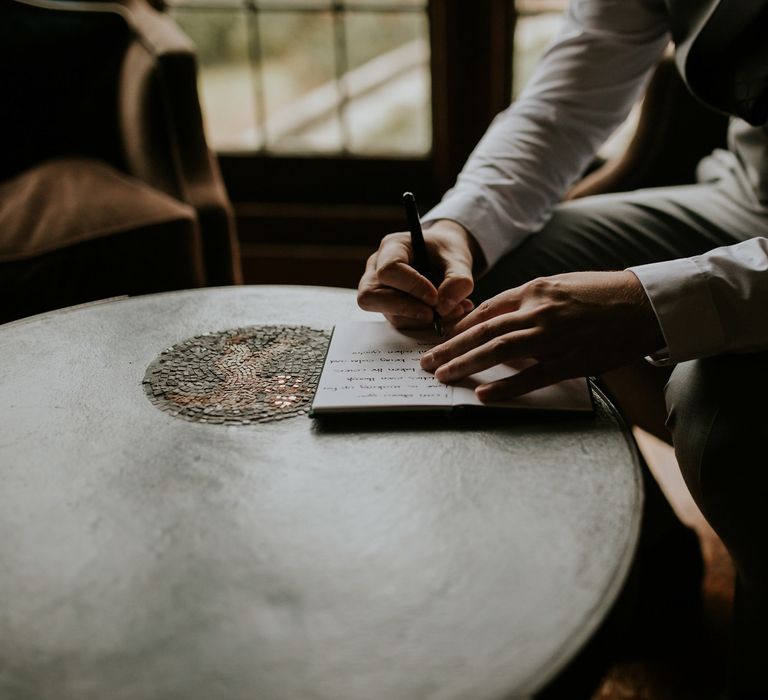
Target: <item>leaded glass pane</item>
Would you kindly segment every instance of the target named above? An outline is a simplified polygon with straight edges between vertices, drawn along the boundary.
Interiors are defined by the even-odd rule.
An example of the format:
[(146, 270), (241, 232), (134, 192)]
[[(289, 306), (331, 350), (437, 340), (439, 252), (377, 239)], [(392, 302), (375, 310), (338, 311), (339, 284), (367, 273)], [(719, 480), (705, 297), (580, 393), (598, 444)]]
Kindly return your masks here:
[(212, 146), (218, 150), (299, 153), (341, 153), (423, 155), (431, 149), (429, 38), (426, 0), (350, 0), (344, 3), (319, 0), (170, 0), (170, 11), (198, 47), (201, 70), (201, 95)]
[(252, 70), (247, 27), (248, 16), (244, 9), (232, 9), (225, 11), (214, 11), (180, 6), (171, 10), (171, 14), (197, 47), (198, 59), (202, 69), (200, 76), (200, 96), (210, 144), (215, 149), (225, 151), (256, 151), (264, 145), (260, 132), (258, 113), (261, 108), (260, 99)]
[(337, 152), (343, 148), (343, 140), (339, 117), (340, 93), (336, 78), (333, 17), (330, 12), (316, 13), (281, 13), (264, 11), (259, 14), (259, 33), (262, 50), (260, 72), (264, 82), (264, 94), (266, 106), (266, 145), (268, 150), (295, 152)]
[(431, 123), (428, 27), (425, 15), (417, 13), (402, 13), (382, 14), (349, 11), (346, 15), (346, 31), (349, 66), (346, 82), (349, 98), (347, 114), (351, 151), (356, 153), (405, 154), (428, 152), (431, 146)]

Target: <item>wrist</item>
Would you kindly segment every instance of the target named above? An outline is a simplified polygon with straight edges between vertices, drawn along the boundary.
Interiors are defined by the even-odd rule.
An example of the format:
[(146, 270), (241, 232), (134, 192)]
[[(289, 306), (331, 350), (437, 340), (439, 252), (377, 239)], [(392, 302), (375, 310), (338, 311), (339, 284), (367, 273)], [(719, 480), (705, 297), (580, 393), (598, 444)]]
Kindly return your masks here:
[(639, 278), (631, 271), (627, 270), (622, 273), (626, 279), (629, 301), (637, 310), (640, 317), (643, 330), (643, 340), (646, 347), (645, 354), (651, 354), (665, 347), (666, 342), (660, 322), (648, 296)]
[(436, 219), (425, 224), (425, 230), (439, 229), (441, 235), (454, 240), (468, 251), (471, 257), (473, 269), (476, 271), (486, 268), (485, 257), (477, 241), (470, 231), (461, 224), (456, 221), (449, 219)]

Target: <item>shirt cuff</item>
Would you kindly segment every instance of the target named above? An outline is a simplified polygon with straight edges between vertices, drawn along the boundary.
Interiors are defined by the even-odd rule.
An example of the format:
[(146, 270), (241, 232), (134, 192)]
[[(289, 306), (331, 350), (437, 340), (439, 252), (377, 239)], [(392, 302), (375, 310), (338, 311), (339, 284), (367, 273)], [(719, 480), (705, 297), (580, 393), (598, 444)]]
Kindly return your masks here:
[(504, 254), (521, 242), (529, 234), (515, 231), (502, 231), (499, 222), (500, 217), (498, 212), (493, 211), (493, 205), (488, 198), (478, 193), (454, 191), (447, 193), (445, 199), (422, 217), (422, 223), (426, 224), (441, 219), (448, 219), (461, 225), (470, 233), (477, 243), (484, 256), (487, 269), (494, 265)]
[(671, 364), (718, 354), (723, 351), (725, 343), (722, 324), (709, 288), (707, 276), (692, 257), (627, 268), (638, 277), (649, 299), (664, 336), (666, 347), (648, 358), (654, 364)]

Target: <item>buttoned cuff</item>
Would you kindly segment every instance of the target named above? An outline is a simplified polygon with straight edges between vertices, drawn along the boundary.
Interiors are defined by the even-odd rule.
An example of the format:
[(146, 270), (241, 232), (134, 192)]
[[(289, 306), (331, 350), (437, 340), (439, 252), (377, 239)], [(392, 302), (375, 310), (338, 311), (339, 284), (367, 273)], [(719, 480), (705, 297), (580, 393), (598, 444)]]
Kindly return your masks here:
[(638, 277), (649, 299), (665, 339), (666, 347), (648, 358), (654, 364), (671, 364), (693, 359), (715, 355), (722, 352), (725, 344), (723, 328), (709, 287), (706, 273), (699, 266), (693, 257), (627, 268)]

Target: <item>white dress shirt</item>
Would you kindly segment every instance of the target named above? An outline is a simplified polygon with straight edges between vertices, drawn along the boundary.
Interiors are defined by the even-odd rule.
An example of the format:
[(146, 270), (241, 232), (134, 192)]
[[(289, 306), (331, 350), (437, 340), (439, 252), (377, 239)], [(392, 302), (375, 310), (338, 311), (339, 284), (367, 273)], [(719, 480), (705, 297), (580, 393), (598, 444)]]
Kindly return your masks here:
[[(455, 185), (423, 220), (450, 219), (462, 224), (477, 240), (489, 266), (545, 225), (554, 207), (588, 165), (603, 142), (626, 117), (671, 38), (663, 0), (572, 0), (558, 35), (518, 99), (497, 117), (470, 157)], [(674, 362), (732, 352), (747, 352), (768, 348), (768, 238), (756, 238), (690, 258), (657, 263), (630, 268), (643, 285), (659, 321), (667, 346), (655, 358), (661, 361)]]

